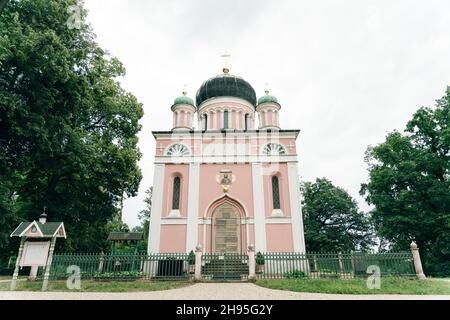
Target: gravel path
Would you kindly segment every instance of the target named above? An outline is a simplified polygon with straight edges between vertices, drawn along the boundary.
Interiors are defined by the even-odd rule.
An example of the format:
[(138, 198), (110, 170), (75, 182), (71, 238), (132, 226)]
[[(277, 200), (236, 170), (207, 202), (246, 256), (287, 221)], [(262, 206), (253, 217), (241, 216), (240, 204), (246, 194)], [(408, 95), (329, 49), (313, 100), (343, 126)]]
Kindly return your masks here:
[(201, 300), (305, 300), (395, 300), (399, 299), (430, 300), (436, 299), (443, 300), (450, 300), (450, 296), (440, 295), (347, 295), (312, 293), (304, 293), (276, 290), (264, 288), (250, 283), (198, 283), (191, 286), (181, 288), (162, 291), (138, 292), (114, 293), (99, 293), (91, 292), (85, 293), (73, 292), (29, 292), (23, 291), (14, 292), (0, 291), (0, 300), (27, 300), (31, 299), (54, 300)]

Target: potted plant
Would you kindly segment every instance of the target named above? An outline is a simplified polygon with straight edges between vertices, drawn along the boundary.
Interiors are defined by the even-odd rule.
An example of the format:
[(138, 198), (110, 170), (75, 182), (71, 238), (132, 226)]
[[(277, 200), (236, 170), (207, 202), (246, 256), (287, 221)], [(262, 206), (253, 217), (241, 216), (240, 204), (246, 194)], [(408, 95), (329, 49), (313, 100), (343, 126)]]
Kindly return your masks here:
[(195, 271), (195, 254), (193, 250), (192, 249), (188, 255), (188, 259), (189, 271), (192, 275)]
[(259, 251), (256, 255), (255, 259), (256, 265), (256, 273), (260, 274), (264, 272), (265, 259), (264, 255), (260, 252)]

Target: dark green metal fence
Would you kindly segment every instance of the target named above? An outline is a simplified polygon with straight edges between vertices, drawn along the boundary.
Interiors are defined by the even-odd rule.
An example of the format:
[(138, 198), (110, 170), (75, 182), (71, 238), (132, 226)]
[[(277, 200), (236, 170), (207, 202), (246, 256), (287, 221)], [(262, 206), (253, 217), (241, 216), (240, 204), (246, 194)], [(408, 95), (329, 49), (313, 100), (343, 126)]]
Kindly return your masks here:
[(248, 255), (244, 254), (234, 253), (207, 253), (202, 255), (202, 266), (201, 271), (202, 275), (202, 279), (207, 280), (244, 280), (248, 278), (249, 271), (248, 264)]
[[(305, 254), (289, 252), (257, 253), (256, 264), (256, 277), (260, 279), (295, 278), (332, 278), (349, 279), (357, 277), (368, 277), (367, 268), (373, 265), (380, 268), (381, 276), (415, 276), (415, 271), (411, 252), (381, 253), (309, 253)], [(155, 253), (123, 254), (119, 253), (109, 254), (55, 254), (52, 262), (50, 279), (67, 279), (71, 274), (67, 267), (74, 266), (80, 267), (81, 279), (108, 280), (132, 280), (137, 279), (184, 280), (191, 279), (195, 268), (193, 260), (188, 258), (188, 253)], [(248, 278), (249, 270), (248, 255), (233, 253), (207, 253), (202, 255), (201, 275), (203, 280), (244, 280)], [(40, 269), (39, 278), (44, 273)]]
[(383, 253), (310, 253), (304, 254), (287, 252), (289, 253), (262, 253), (263, 257), (256, 266), (256, 276), (261, 279), (266, 278), (300, 278), (304, 277), (313, 278), (335, 278), (348, 279), (360, 276), (363, 277), (368, 277), (367, 268), (373, 265), (379, 267), (381, 276), (412, 276), (415, 274), (412, 256), (411, 252)]
[(188, 254), (184, 253), (126, 254), (115, 253), (113, 254), (55, 254), (53, 258), (50, 276), (50, 279), (65, 279), (69, 276), (68, 267), (72, 266), (76, 266), (80, 268), (81, 279), (110, 280), (157, 279), (189, 279), (194, 269), (188, 262)]

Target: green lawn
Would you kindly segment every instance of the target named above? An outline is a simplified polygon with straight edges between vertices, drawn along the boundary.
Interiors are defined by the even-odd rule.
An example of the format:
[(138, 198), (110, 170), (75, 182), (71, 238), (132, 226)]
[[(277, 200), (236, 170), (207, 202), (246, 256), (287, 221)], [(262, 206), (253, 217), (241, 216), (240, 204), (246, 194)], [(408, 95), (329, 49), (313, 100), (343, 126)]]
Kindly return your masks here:
[[(87, 292), (123, 292), (146, 291), (150, 291), (165, 290), (183, 287), (193, 284), (188, 281), (146, 281), (142, 280), (132, 281), (106, 281), (102, 282), (90, 280), (81, 280), (81, 290), (71, 290), (66, 287), (66, 281), (49, 281), (48, 291), (64, 291)], [(18, 281), (16, 291), (40, 291), (42, 287), (42, 282), (40, 281), (33, 282), (25, 281)], [(0, 285), (0, 291), (4, 291), (9, 290), (10, 282), (2, 282)]]
[(256, 280), (256, 284), (267, 288), (301, 292), (325, 293), (346, 294), (401, 294), (430, 295), (450, 295), (450, 282), (442, 280), (421, 280), (406, 278), (385, 277), (381, 279), (381, 289), (368, 289), (366, 283), (366, 279), (351, 279), (347, 280), (333, 279), (267, 279)]

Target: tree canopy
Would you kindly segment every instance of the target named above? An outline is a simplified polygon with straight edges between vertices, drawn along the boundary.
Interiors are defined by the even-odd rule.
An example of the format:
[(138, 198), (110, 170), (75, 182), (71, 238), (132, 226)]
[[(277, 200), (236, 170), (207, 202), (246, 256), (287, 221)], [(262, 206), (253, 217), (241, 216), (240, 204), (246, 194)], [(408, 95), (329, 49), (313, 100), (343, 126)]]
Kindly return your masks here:
[[(64, 243), (67, 250), (90, 251), (106, 245), (106, 223), (117, 214), (119, 206), (124, 196), (135, 196), (142, 176), (137, 164), (141, 155), (137, 147), (137, 134), (141, 128), (138, 122), (143, 114), (142, 106), (134, 96), (121, 88), (118, 78), (126, 73), (120, 61), (98, 46), (90, 26), (85, 21), (86, 13), (79, 0), (11, 0), (0, 17), (0, 234), (0, 252), (4, 252), (8, 242), (7, 236), (19, 219), (37, 219), (42, 209), (46, 205), (50, 221), (65, 221), (68, 238)], [(79, 13), (75, 27), (67, 25), (71, 18), (70, 6), (77, 6)]]
[(367, 251), (374, 243), (369, 219), (363, 212), (359, 211), (356, 201), (343, 189), (334, 185), (328, 180), (324, 178), (319, 178), (314, 182), (306, 182), (302, 184), (304, 227), (306, 247), (306, 251), (345, 252), (358, 250)]
[(431, 274), (450, 275), (450, 269), (450, 88), (448, 88), (444, 97), (436, 101), (436, 105), (434, 109), (423, 107), (419, 109), (408, 123), (403, 134), (395, 131), (387, 135), (386, 141), (374, 147), (369, 147), (366, 155), (369, 171), (369, 182), (362, 185), (361, 193), (366, 196), (366, 200), (375, 207), (371, 213), (377, 233), (389, 241), (392, 248), (407, 249), (413, 240), (418, 244), (424, 263), (425, 272)]

